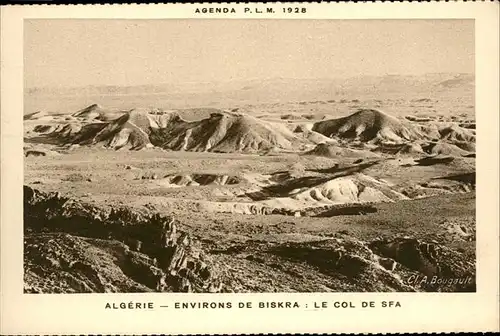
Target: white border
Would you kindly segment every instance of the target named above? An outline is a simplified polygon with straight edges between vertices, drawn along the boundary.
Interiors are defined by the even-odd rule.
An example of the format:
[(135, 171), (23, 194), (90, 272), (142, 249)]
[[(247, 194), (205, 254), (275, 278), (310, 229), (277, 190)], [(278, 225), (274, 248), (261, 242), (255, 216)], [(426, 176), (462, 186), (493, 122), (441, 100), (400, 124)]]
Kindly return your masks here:
[[(499, 267), (498, 249), (499, 235), (499, 140), (498, 136), (499, 114), (499, 4), (495, 2), (445, 2), (417, 3), (403, 3), (261, 4), (261, 7), (307, 7), (308, 14), (243, 14), (242, 7), (255, 7), (259, 4), (215, 4), (211, 6), (190, 4), (142, 5), (13, 6), (1, 8), (1, 276), (1, 332), (7, 334), (89, 334), (162, 333), (166, 334), (189, 333), (320, 333), (347, 332), (351, 333), (497, 331), (499, 327), (498, 279)], [(475, 19), (476, 37), (477, 181), (478, 292), (462, 294), (401, 293), (275, 294), (114, 294), (32, 295), (22, 294), (23, 282), (22, 229), (23, 135), (23, 18), (130, 18), (141, 19), (188, 18), (202, 19), (255, 18), (282, 19), (399, 19), (466, 18)], [(105, 302), (153, 301), (157, 305), (182, 300), (204, 301), (260, 301), (264, 300), (312, 302), (317, 301), (380, 301), (400, 300), (403, 308), (301, 310), (278, 310), (264, 309), (242, 310), (193, 310), (155, 309), (151, 311), (104, 311)], [(195, 7), (225, 7), (238, 8), (238, 14), (227, 15), (213, 14), (194, 15)]]

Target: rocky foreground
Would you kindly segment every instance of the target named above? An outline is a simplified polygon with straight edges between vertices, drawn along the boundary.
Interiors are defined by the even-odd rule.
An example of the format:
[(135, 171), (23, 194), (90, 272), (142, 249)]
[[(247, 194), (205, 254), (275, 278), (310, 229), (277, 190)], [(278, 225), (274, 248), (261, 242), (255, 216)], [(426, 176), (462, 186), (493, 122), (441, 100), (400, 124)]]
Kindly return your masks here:
[(300, 242), (281, 242), (254, 240), (238, 241), (229, 244), (194, 236), (180, 229), (182, 225), (173, 217), (142, 212), (124, 207), (117, 209), (106, 209), (65, 197), (57, 193), (47, 193), (24, 186), (24, 252), (25, 278), (24, 292), (29, 293), (139, 292), (229, 292), (348, 291), (353, 292), (376, 291), (395, 291), (466, 292), (475, 291), (475, 261), (460, 251), (436, 242), (426, 242), (410, 237), (395, 237), (389, 240), (362, 241), (342, 231), (321, 240)]

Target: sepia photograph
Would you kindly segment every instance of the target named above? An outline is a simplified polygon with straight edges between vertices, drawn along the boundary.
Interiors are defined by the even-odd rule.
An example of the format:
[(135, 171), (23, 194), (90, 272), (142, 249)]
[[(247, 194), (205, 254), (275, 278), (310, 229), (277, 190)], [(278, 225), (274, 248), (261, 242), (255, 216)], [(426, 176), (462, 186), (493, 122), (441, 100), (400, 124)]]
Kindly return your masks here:
[(30, 294), (195, 292), (199, 293), (476, 292), (476, 166), (475, 21), (471, 19), (293, 19), (29, 19), (24, 19), (23, 203), (23, 293)]

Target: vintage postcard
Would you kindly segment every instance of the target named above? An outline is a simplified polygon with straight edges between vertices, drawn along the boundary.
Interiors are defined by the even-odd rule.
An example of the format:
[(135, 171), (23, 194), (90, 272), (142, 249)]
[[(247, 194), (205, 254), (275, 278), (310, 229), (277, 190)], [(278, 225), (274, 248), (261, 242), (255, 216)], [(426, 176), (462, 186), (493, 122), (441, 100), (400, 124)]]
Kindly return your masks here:
[(295, 3), (263, 4), (165, 4), (151, 5), (9, 6), (1, 9), (1, 334), (96, 334), (357, 333), (499, 331), (499, 234), (499, 4), (494, 2), (374, 3)]

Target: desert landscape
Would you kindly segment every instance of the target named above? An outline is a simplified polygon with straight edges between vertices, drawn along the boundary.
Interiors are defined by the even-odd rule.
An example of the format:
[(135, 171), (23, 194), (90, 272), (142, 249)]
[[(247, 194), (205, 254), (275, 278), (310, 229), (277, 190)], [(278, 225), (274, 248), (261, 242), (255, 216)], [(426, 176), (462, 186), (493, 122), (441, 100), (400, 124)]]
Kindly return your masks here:
[[(218, 107), (149, 107), (111, 108), (95, 103), (76, 111), (38, 111), (25, 114), (25, 292), (114, 292), (145, 291), (246, 292), (304, 291), (475, 291), (475, 284), (443, 284), (413, 285), (403, 281), (411, 276), (475, 277), (475, 132), (473, 76), (461, 74), (442, 74), (411, 79), (423, 88), (433, 87), (432, 94), (401, 98), (365, 99), (356, 92), (317, 101), (291, 101), (250, 105), (245, 103), (270, 83), (255, 83), (239, 104)], [(377, 97), (403, 95), (409, 78), (379, 78)], [(58, 99), (55, 93), (27, 92), (38, 100)], [(143, 93), (142, 101), (157, 101)], [(287, 83), (287, 90), (302, 83)], [(118, 99), (112, 93), (102, 100)], [(220, 96), (231, 96), (231, 92), (221, 92)]]
[[(278, 76), (256, 79), (245, 76), (213, 81), (195, 80), (165, 84), (28, 86), (24, 94), (24, 293), (184, 292), (229, 293), (252, 292), (475, 292), (476, 259), (475, 180), (475, 76), (468, 72), (427, 72), (420, 74), (360, 74), (357, 61), (351, 64), (357, 76), (329, 76), (309, 78)], [(278, 66), (270, 62), (269, 71)]]

